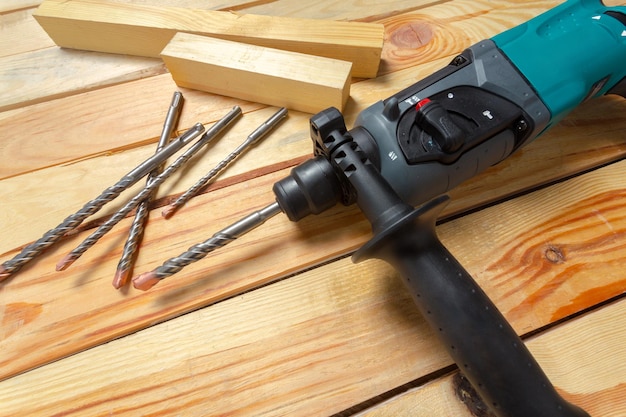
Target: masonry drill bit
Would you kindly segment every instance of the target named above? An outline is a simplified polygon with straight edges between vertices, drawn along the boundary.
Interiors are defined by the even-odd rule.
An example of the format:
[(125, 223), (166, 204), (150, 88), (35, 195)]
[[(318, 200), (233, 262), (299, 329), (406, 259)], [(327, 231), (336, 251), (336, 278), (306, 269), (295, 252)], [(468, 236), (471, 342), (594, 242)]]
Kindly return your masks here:
[(176, 200), (162, 211), (163, 217), (170, 218), (175, 212), (179, 208), (195, 195), (215, 176), (239, 156), (243, 152), (248, 148), (252, 146), (265, 136), (282, 120), (287, 116), (287, 108), (281, 108), (273, 115), (250, 134), (242, 144), (241, 144), (225, 158), (221, 161), (203, 177), (199, 180)]
[(89, 236), (77, 247), (57, 263), (56, 270), (59, 271), (64, 270), (68, 267), (120, 221), (125, 218), (128, 213), (142, 201), (147, 197), (162, 183), (182, 166), (195, 154), (235, 120), (241, 113), (241, 107), (235, 106), (229, 113), (216, 123), (196, 142), (191, 146), (159, 175), (95, 231)]
[[(134, 261), (138, 246), (142, 238), (149, 211), (149, 205), (154, 197), (155, 191), (138, 205), (130, 230), (121, 255), (112, 284), (117, 290), (127, 283), (130, 276), (130, 270)], [(177, 123), (182, 105), (183, 97), (181, 93), (177, 91), (173, 94), (171, 102), (168, 109), (157, 146), (156, 153), (159, 153), (168, 143), (173, 133)], [(147, 185), (157, 176), (162, 172), (163, 163), (148, 174)]]
[(170, 259), (161, 266), (150, 272), (144, 273), (133, 279), (133, 284), (135, 288), (146, 291), (151, 288), (163, 279), (176, 273), (186, 266), (203, 258), (209, 253), (229, 243), (264, 223), (268, 220), (282, 211), (278, 203), (275, 202), (262, 209), (254, 212), (216, 233), (209, 239), (193, 246), (179, 256)]
[(204, 132), (204, 126), (199, 123), (174, 140), (160, 152), (149, 158), (123, 177), (116, 183), (102, 192), (99, 196), (88, 202), (77, 212), (69, 216), (60, 224), (47, 232), (38, 240), (28, 245), (16, 256), (0, 265), (0, 281), (4, 280), (20, 269), (26, 264), (42, 253), (46, 249), (61, 239), (69, 232), (81, 224), (83, 220), (100, 210), (103, 206), (114, 199), (126, 189), (133, 185), (177, 151)]

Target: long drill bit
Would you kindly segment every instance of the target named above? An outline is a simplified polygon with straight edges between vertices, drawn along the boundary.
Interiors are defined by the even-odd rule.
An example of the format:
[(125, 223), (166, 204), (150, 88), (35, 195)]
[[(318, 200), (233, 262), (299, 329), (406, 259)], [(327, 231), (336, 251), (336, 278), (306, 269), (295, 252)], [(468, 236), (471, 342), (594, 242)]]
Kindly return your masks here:
[(243, 152), (248, 148), (252, 146), (265, 136), (282, 120), (287, 116), (287, 108), (281, 108), (273, 115), (250, 134), (242, 144), (241, 144), (225, 158), (221, 161), (212, 169), (172, 203), (162, 211), (163, 217), (170, 218), (175, 212), (179, 208), (195, 195), (215, 176), (239, 156)]
[(160, 174), (95, 231), (89, 236), (77, 247), (57, 263), (56, 270), (60, 271), (64, 270), (68, 267), (120, 221), (125, 218), (128, 213), (149, 195), (162, 183), (182, 166), (195, 154), (203, 147), (207, 144), (241, 114), (241, 107), (235, 106), (229, 113), (216, 123), (196, 142), (192, 145), (180, 156)]
[(83, 220), (100, 210), (103, 206), (114, 199), (126, 189), (133, 185), (177, 151), (204, 132), (204, 126), (199, 123), (174, 140), (160, 152), (149, 158), (120, 179), (117, 183), (103, 191), (99, 196), (88, 202), (77, 212), (69, 216), (57, 226), (47, 232), (38, 240), (24, 247), (22, 251), (13, 258), (0, 265), (0, 282), (6, 279), (40, 254), (46, 249), (61, 239), (69, 232), (81, 224)]
[(171, 258), (153, 271), (141, 274), (133, 279), (133, 286), (138, 289), (146, 291), (151, 288), (163, 279), (174, 274), (182, 269), (186, 266), (203, 258), (209, 253), (231, 242), (237, 238), (261, 225), (266, 221), (282, 211), (278, 203), (275, 202), (262, 209), (254, 212), (216, 233), (209, 239), (193, 246), (177, 257)]
[[(127, 283), (130, 276), (130, 271), (136, 255), (138, 246), (142, 238), (149, 211), (149, 205), (154, 197), (155, 191), (138, 205), (131, 227), (120, 258), (112, 284), (117, 290)], [(176, 91), (174, 93), (165, 118), (161, 133), (157, 146), (156, 153), (160, 152), (168, 143), (173, 133), (177, 123), (182, 105), (183, 99), (182, 93)], [(148, 174), (147, 185), (157, 176), (162, 172), (163, 165), (162, 164)]]

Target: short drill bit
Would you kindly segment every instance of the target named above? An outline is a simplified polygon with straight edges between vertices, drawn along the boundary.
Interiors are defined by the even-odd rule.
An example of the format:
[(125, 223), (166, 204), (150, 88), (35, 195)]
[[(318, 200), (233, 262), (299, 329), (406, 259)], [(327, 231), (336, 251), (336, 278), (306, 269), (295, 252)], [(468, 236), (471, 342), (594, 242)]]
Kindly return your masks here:
[(135, 288), (146, 291), (151, 288), (161, 280), (176, 273), (186, 266), (203, 258), (209, 253), (229, 243), (264, 223), (266, 221), (282, 211), (278, 203), (275, 202), (262, 209), (254, 212), (216, 233), (209, 239), (193, 246), (179, 256), (170, 259), (161, 266), (150, 272), (144, 273), (133, 279), (133, 284)]
[[(117, 290), (127, 284), (130, 274), (130, 270), (134, 261), (138, 246), (142, 237), (149, 211), (149, 205), (154, 197), (154, 192), (138, 205), (133, 221), (130, 228), (128, 237), (125, 243), (121, 257), (118, 264), (112, 284)], [(182, 94), (177, 91), (173, 95), (171, 102), (168, 109), (157, 146), (156, 153), (160, 152), (168, 143), (174, 131), (179, 117), (183, 99)], [(147, 185), (162, 172), (162, 164), (148, 174)]]
[(125, 218), (128, 213), (149, 195), (162, 183), (182, 166), (195, 154), (203, 147), (207, 144), (241, 114), (241, 107), (235, 106), (228, 114), (216, 123), (196, 142), (191, 146), (159, 175), (95, 231), (89, 236), (77, 247), (62, 259), (56, 266), (57, 271), (65, 270), (68, 267), (120, 221)]
[(265, 136), (282, 120), (287, 116), (287, 108), (281, 108), (273, 115), (250, 134), (242, 144), (241, 144), (232, 152), (192, 186), (176, 200), (162, 211), (163, 217), (168, 218), (172, 216), (176, 210), (186, 203), (190, 199), (198, 193), (209, 181), (233, 161), (243, 152), (248, 148), (252, 146)]
[(60, 224), (47, 232), (38, 240), (28, 245), (16, 256), (0, 265), (0, 281), (3, 281), (39, 255), (46, 249), (61, 239), (69, 232), (81, 224), (83, 220), (100, 210), (105, 205), (114, 199), (126, 189), (133, 185), (177, 151), (204, 132), (204, 126), (199, 123), (174, 140), (160, 152), (149, 158), (123, 177), (115, 184), (105, 190), (96, 198), (88, 202), (77, 212), (69, 216)]

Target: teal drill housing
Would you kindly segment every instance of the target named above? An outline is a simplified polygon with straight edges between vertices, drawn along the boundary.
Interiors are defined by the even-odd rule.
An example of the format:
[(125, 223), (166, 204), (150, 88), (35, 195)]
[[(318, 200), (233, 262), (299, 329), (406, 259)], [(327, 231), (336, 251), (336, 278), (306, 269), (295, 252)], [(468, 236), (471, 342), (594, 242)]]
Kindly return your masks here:
[(491, 38), (535, 90), (552, 114), (547, 128), (559, 121), (567, 114), (585, 100), (602, 95), (612, 93), (626, 96), (626, 6), (608, 7), (598, 0), (570, 0), (527, 22)]

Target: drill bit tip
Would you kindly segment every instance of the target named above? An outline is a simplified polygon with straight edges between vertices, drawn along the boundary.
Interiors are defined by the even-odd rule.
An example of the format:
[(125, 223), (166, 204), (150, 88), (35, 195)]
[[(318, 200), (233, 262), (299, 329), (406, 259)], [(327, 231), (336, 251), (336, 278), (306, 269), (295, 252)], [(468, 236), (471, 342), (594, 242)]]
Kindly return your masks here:
[(119, 289), (126, 285), (128, 283), (130, 276), (130, 270), (126, 269), (124, 270), (117, 270), (113, 280), (112, 284), (115, 289)]
[(163, 218), (168, 219), (173, 215), (176, 210), (177, 206), (173, 205), (169, 205), (162, 210), (162, 214), (161, 212)]
[(148, 290), (158, 283), (160, 280), (154, 271), (150, 271), (152, 272), (147, 272), (139, 275), (132, 280), (134, 288), (144, 291)]
[(8, 278), (12, 274), (2, 265), (0, 265), (0, 282), (1, 282)]
[(72, 252), (60, 260), (56, 265), (56, 271), (63, 271), (67, 269), (70, 265), (72, 265), (75, 260), (76, 259), (72, 256)]

